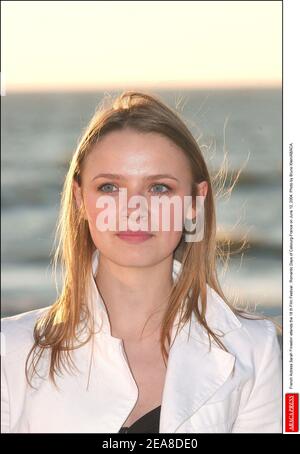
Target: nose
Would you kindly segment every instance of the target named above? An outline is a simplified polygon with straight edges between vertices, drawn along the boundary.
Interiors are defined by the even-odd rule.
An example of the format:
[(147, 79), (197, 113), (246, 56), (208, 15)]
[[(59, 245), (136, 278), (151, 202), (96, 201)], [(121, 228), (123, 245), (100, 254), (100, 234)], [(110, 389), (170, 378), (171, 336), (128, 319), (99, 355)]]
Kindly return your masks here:
[[(148, 220), (149, 214), (149, 204), (146, 196), (141, 191), (133, 190), (127, 190), (127, 198), (125, 193), (123, 193), (123, 197), (121, 197), (119, 207), (119, 215), (122, 220), (127, 220), (129, 217), (137, 222)], [(130, 216), (134, 213), (134, 216)]]

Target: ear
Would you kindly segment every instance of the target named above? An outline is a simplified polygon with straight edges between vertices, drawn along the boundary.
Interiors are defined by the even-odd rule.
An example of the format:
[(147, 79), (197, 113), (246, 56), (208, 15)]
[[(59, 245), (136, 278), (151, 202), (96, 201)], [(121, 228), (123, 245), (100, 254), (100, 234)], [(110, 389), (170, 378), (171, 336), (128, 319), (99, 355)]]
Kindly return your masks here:
[[(208, 184), (206, 181), (202, 181), (202, 182), (197, 184), (196, 187), (197, 188), (196, 193), (197, 196), (201, 196), (202, 198), (201, 202), (204, 204), (204, 201), (207, 195), (208, 189)], [(190, 219), (195, 219), (198, 213), (196, 211), (197, 207), (197, 203), (196, 206), (195, 206), (194, 202), (193, 205), (191, 209), (192, 218)], [(190, 217), (191, 216), (187, 216), (188, 220)]]
[(201, 196), (205, 199), (208, 191), (208, 183), (205, 181), (200, 182), (202, 183), (197, 184), (197, 194)]
[(76, 180), (74, 180), (73, 183), (73, 192), (78, 210), (82, 210), (83, 215), (84, 219), (88, 219), (87, 218), (85, 214), (84, 205), (83, 201), (82, 192), (81, 188)]

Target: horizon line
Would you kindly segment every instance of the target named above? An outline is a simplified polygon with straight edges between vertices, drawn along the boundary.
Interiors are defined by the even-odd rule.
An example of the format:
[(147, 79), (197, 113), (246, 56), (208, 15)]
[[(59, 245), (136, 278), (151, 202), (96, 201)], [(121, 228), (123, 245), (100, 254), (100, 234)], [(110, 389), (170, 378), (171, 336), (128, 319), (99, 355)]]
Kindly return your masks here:
[(5, 87), (5, 96), (10, 94), (51, 93), (68, 93), (66, 92), (75, 93), (83, 93), (112, 90), (115, 91), (124, 90), (163, 90), (167, 91), (180, 90), (247, 90), (257, 89), (255, 90), (266, 89), (282, 89), (282, 82), (275, 81), (277, 82), (269, 82), (265, 83), (259, 82), (219, 84), (172, 84), (168, 83), (162, 84), (149, 84), (145, 83), (127, 84), (119, 84), (112, 85), (106, 84), (94, 86), (56, 86), (58, 87), (51, 86), (47, 87), (43, 86), (36, 87)]

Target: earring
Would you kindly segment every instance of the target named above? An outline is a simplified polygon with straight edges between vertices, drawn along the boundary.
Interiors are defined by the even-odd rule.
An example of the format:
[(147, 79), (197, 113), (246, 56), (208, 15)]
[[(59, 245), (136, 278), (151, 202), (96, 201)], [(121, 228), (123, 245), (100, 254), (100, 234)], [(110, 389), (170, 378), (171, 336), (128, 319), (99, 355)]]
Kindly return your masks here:
[(196, 217), (195, 217), (191, 219), (187, 218), (185, 220), (183, 231), (185, 233), (191, 233), (191, 229), (193, 228), (193, 230), (194, 230), (196, 226), (195, 221), (196, 223)]

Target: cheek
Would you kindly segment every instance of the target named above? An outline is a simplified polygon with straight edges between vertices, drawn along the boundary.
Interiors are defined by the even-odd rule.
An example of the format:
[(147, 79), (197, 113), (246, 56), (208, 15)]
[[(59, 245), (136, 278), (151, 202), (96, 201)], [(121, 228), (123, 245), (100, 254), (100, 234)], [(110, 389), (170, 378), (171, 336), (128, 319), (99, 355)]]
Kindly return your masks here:
[(158, 205), (152, 205), (151, 214), (151, 223), (155, 230), (159, 232), (173, 234), (181, 234), (184, 221), (184, 211), (183, 198), (179, 198), (173, 203), (162, 203)]
[(85, 198), (85, 207), (88, 219), (90, 225), (94, 225), (97, 215), (99, 212), (99, 208), (97, 208), (96, 204), (97, 200), (97, 196), (93, 195), (87, 195)]
[(102, 203), (100, 203), (101, 199), (101, 195), (91, 193), (85, 197), (85, 203), (86, 211), (90, 228), (94, 231), (102, 231), (97, 227), (107, 225), (109, 220), (111, 221), (115, 219), (118, 212), (118, 208), (115, 209), (113, 205), (111, 204), (112, 200), (108, 204), (105, 200), (103, 196)]

